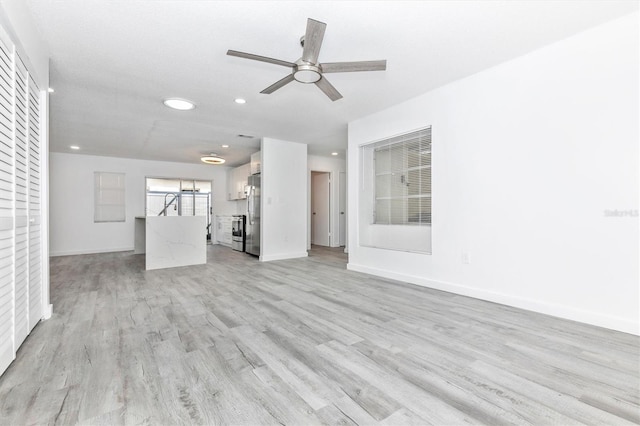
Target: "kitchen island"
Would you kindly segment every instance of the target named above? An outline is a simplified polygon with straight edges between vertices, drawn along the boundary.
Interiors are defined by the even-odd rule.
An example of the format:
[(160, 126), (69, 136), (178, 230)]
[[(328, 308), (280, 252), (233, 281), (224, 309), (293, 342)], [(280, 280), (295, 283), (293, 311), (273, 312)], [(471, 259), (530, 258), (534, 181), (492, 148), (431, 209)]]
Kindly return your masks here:
[(145, 270), (202, 264), (206, 264), (206, 216), (137, 216), (135, 220), (135, 232), (134, 253), (139, 254), (145, 253)]

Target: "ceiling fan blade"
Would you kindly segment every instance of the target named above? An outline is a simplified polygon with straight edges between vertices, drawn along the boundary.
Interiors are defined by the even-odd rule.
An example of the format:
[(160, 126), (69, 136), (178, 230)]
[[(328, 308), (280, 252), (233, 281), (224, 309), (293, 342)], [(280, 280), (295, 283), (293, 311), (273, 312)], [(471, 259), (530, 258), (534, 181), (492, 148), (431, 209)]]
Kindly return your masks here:
[(294, 78), (293, 74), (290, 74), (260, 92), (261, 93), (266, 94), (270, 94), (284, 86), (294, 80)]
[(227, 50), (227, 55), (232, 56), (248, 59), (264, 62), (270, 63), (283, 66), (292, 67), (296, 64), (290, 62), (263, 56), (231, 50)]
[(369, 71), (379, 71), (386, 70), (386, 60), (376, 60), (374, 61), (344, 62), (326, 63), (321, 64), (322, 73), (350, 72)]
[(342, 98), (342, 95), (336, 90), (334, 86), (330, 84), (327, 79), (323, 77), (315, 83), (332, 101), (335, 101)]
[(306, 32), (304, 38), (304, 44), (302, 58), (303, 61), (315, 64), (317, 63), (320, 49), (322, 44), (326, 27), (325, 23), (308, 18)]

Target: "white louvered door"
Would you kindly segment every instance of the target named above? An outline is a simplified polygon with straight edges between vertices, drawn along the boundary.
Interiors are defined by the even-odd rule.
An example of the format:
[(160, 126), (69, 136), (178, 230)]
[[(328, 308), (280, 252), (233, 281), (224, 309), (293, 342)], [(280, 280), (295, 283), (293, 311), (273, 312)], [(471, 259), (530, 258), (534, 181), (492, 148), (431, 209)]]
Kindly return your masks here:
[(28, 111), (28, 147), (29, 151), (28, 160), (28, 200), (29, 234), (29, 330), (33, 328), (43, 316), (41, 258), (41, 207), (40, 173), (41, 169), (40, 158), (40, 119), (39, 90), (35, 82), (30, 77), (28, 89), (29, 104)]
[(40, 90), (6, 34), (0, 29), (0, 374), (4, 372), (13, 360), (20, 345), (43, 316), (42, 222), (41, 183), (42, 157), (41, 146), (41, 113)]
[(28, 75), (25, 67), (19, 59), (15, 61), (15, 170), (15, 343), (18, 347), (24, 340), (30, 331), (29, 324), (29, 279), (28, 274), (29, 270), (28, 223), (28, 129), (28, 95), (27, 91)]
[(13, 80), (12, 51), (0, 38), (0, 372), (5, 370), (14, 357), (16, 348), (14, 341), (14, 211), (13, 121)]

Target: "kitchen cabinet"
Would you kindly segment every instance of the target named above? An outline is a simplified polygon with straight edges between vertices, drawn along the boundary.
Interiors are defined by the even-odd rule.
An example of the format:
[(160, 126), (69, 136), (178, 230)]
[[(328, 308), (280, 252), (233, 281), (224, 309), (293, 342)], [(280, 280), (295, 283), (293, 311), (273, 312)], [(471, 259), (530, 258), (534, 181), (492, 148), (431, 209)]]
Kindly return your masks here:
[(247, 183), (248, 176), (250, 175), (251, 167), (250, 163), (246, 164), (233, 169), (229, 170), (228, 175), (228, 200), (235, 200), (246, 199), (245, 187)]
[(252, 175), (261, 173), (261, 151), (259, 151), (251, 155), (250, 168), (250, 174)]
[(232, 243), (232, 223), (233, 217), (229, 215), (216, 215), (216, 231), (215, 233), (217, 242), (220, 244), (231, 247)]

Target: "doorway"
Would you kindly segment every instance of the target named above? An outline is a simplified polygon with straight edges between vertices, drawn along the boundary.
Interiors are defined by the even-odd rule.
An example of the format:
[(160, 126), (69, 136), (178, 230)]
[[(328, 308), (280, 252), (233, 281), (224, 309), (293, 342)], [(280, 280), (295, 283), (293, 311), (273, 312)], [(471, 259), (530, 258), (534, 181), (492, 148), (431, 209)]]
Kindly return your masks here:
[(346, 211), (347, 207), (346, 202), (346, 172), (340, 172), (339, 175), (339, 241), (339, 246), (346, 247), (347, 224), (346, 217)]
[(322, 172), (312, 171), (311, 176), (311, 245), (330, 246), (330, 172)]

